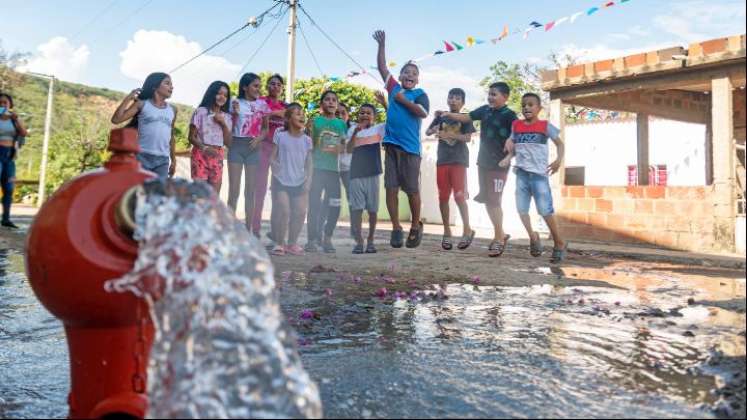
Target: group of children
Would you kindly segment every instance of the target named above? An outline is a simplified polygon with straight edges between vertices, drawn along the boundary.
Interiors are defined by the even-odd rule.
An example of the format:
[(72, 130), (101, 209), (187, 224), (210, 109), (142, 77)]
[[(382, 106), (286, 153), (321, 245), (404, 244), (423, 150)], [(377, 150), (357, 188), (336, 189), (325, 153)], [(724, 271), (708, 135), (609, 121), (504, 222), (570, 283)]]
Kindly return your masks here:
[[(208, 182), (219, 192), (222, 182), (224, 147), (228, 148), (229, 205), (235, 212), (243, 174), (247, 229), (259, 237), (262, 207), (271, 167), (272, 212), (270, 237), (273, 255), (303, 255), (309, 252), (336, 252), (332, 240), (341, 210), (343, 183), (351, 215), (351, 234), (355, 241), (354, 254), (377, 253), (374, 241), (379, 205), (380, 178), (383, 173), (386, 204), (393, 226), (389, 244), (394, 248), (418, 248), (422, 240), (420, 181), (422, 121), (429, 115), (429, 96), (419, 87), (419, 68), (413, 62), (403, 66), (397, 79), (389, 72), (386, 59), (386, 36), (382, 30), (373, 34), (378, 46), (377, 64), (389, 97), (379, 94), (376, 98), (387, 111), (385, 124), (377, 124), (377, 107), (372, 104), (359, 105), (355, 123), (351, 123), (347, 108), (333, 91), (325, 91), (320, 98), (321, 114), (307, 122), (303, 106), (297, 103), (285, 104), (279, 99), (284, 86), (282, 76), (272, 75), (266, 87), (269, 95), (261, 98), (261, 77), (249, 72), (240, 79), (238, 97), (232, 100), (228, 84), (218, 81), (211, 84), (191, 119), (190, 130), (192, 178)], [(470, 247), (476, 235), (469, 222), (467, 175), (470, 154), (467, 146), (475, 130), (473, 121), (480, 121), (480, 147), (477, 161), (480, 191), (474, 199), (485, 205), (494, 227), (494, 237), (489, 247), (489, 256), (498, 257), (504, 253), (509, 237), (503, 230), (502, 196), (511, 162), (515, 156), (517, 209), (530, 237), (530, 253), (537, 257), (543, 253), (539, 234), (533, 230), (528, 213), (531, 199), (549, 227), (554, 241), (551, 262), (563, 261), (568, 245), (560, 236), (554, 214), (548, 175), (558, 171), (565, 151), (557, 128), (539, 118), (541, 99), (537, 94), (526, 94), (522, 99), (523, 120), (506, 106), (510, 93), (509, 85), (501, 82), (490, 85), (487, 104), (467, 114), (460, 113), (465, 104), (465, 91), (453, 88), (448, 95), (449, 112), (438, 111), (426, 134), (438, 137), (437, 185), (444, 226), (442, 249), (452, 251), (454, 244), (449, 223), (449, 202), (453, 194), (465, 227), (457, 246), (461, 251)], [(165, 177), (174, 173), (173, 127), (177, 109), (165, 103), (173, 91), (169, 76), (161, 73), (149, 76), (142, 89), (133, 91), (116, 111), (112, 123), (128, 121), (139, 128), (141, 151), (138, 158), (145, 168)], [(406, 239), (399, 218), (399, 190), (406, 194), (413, 219)], [(548, 163), (548, 140), (552, 140), (558, 148), (558, 159)], [(297, 242), (306, 219), (308, 242), (303, 249)], [(362, 231), (364, 211), (369, 215), (369, 232), (365, 242)]]

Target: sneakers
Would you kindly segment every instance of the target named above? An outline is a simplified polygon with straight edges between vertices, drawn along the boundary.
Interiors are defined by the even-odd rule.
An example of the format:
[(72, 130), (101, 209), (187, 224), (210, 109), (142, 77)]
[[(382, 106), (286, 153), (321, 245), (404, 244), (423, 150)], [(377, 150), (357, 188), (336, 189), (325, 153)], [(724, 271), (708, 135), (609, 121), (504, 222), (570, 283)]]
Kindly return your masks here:
[(285, 256), (286, 254), (286, 252), (285, 247), (284, 247), (280, 245), (276, 245), (273, 249), (272, 248), (271, 255), (276, 256)]
[(9, 220), (4, 220), (6, 221), (2, 221), (1, 225), (10, 229), (19, 229), (19, 227)]
[(336, 253), (336, 249), (332, 243), (331, 240), (326, 240), (325, 242), (324, 240), (323, 248), (324, 252), (330, 254)]
[(317, 242), (315, 241), (309, 241), (304, 248), (305, 252), (310, 253), (315, 253), (319, 252), (319, 246)]

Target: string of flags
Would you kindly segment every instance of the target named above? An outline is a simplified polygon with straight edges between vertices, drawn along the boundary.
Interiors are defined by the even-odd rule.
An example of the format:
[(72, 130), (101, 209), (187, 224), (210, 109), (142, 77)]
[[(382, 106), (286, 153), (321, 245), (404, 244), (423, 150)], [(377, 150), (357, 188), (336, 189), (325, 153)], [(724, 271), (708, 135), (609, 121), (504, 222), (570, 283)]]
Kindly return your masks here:
[[(442, 47), (432, 53), (423, 56), (407, 62), (417, 63), (443, 55), (461, 51), (480, 45), (491, 44), (495, 45), (511, 36), (520, 35), (526, 40), (532, 32), (540, 30), (544, 32), (548, 32), (564, 24), (574, 24), (579, 18), (586, 17), (591, 17), (604, 10), (617, 5), (622, 5), (632, 0), (617, 0), (615, 1), (606, 1), (600, 5), (543, 23), (535, 20), (531, 22), (525, 27), (520, 27), (512, 30), (509, 25), (504, 25), (499, 35), (496, 37), (488, 39), (478, 38), (470, 35), (463, 41), (444, 40)], [(368, 70), (364, 69), (350, 71), (345, 77), (328, 77), (329, 82), (334, 82), (344, 80), (348, 80), (358, 76), (370, 74)], [(394, 68), (398, 65), (396, 61), (391, 61), (387, 64), (389, 68)], [(375, 65), (368, 68), (374, 72), (379, 69)]]

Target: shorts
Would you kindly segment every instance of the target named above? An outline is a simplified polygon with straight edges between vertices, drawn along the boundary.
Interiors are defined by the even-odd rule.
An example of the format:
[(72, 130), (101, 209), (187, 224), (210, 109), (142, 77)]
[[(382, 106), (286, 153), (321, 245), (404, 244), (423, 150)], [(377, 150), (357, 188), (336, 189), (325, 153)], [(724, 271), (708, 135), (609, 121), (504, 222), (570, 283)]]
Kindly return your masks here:
[(554, 214), (553, 199), (548, 176), (529, 172), (516, 167), (516, 203), (518, 213), (523, 215), (529, 213), (531, 199), (534, 198), (536, 210), (542, 216), (549, 216)]
[(379, 207), (380, 185), (379, 175), (374, 176), (359, 178), (353, 178), (350, 180), (349, 199), (349, 203), (351, 211), (361, 211), (365, 210), (372, 214), (378, 212)]
[(421, 157), (414, 154), (408, 153), (398, 146), (391, 144), (385, 144), (385, 189), (396, 189), (401, 188), (406, 194), (417, 194), (420, 189), (420, 173)]
[(502, 196), (508, 176), (508, 168), (504, 170), (490, 170), (480, 167), (478, 169), (480, 191), (475, 200), (490, 207), (500, 207), (502, 202)]
[(230, 147), (228, 149), (227, 162), (232, 163), (246, 165), (259, 165), (261, 158), (261, 152), (262, 148), (259, 146), (252, 149), (251, 146), (252, 139), (243, 137), (234, 137)]
[(288, 196), (292, 198), (296, 198), (306, 193), (305, 189), (303, 184), (295, 187), (283, 185), (277, 178), (273, 176), (271, 184), (271, 188), (274, 193), (284, 192), (288, 194)]
[(149, 171), (153, 172), (160, 178), (168, 178), (170, 165), (171, 161), (169, 156), (162, 156), (145, 153), (137, 153), (137, 159), (140, 163), (143, 169)]
[(222, 148), (215, 148), (209, 147), (210, 152), (204, 152), (197, 148), (192, 148), (191, 161), (191, 175), (193, 180), (200, 180), (205, 181), (209, 184), (218, 187), (222, 184), (224, 152)]
[(442, 203), (448, 202), (453, 191), (456, 203), (464, 203), (469, 197), (467, 183), (467, 169), (464, 165), (454, 164), (437, 166), (437, 183), (439, 194), (439, 201)]

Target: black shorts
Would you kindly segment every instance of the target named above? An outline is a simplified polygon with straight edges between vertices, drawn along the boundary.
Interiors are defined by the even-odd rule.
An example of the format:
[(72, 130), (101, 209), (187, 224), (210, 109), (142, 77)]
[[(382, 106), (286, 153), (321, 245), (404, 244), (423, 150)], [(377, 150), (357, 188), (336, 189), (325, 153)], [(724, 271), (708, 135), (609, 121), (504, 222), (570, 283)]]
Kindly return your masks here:
[(392, 144), (385, 144), (385, 189), (395, 189), (399, 188), (408, 194), (414, 194), (419, 193), (420, 181), (420, 173), (421, 157), (417, 155), (406, 152), (401, 148)]
[(271, 187), (272, 191), (276, 193), (280, 192), (284, 192), (288, 194), (290, 198), (295, 198), (300, 196), (305, 193), (304, 185), (303, 184), (299, 186), (294, 187), (288, 186), (283, 185), (277, 178), (273, 176), (272, 178)]

